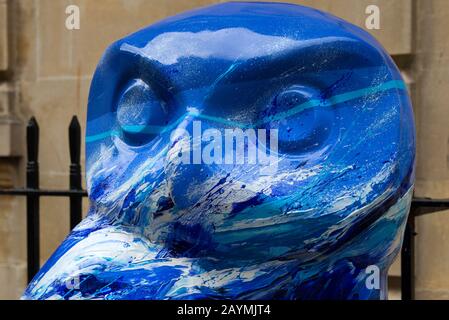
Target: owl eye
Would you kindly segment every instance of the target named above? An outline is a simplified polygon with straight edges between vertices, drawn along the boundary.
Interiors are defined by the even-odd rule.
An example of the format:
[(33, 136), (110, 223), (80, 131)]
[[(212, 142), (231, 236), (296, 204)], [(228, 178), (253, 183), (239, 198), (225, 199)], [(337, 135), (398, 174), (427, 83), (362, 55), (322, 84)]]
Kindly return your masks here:
[(309, 87), (295, 85), (284, 90), (275, 96), (265, 111), (266, 125), (267, 129), (278, 129), (278, 147), (280, 152), (295, 155), (313, 151), (323, 146), (331, 131), (332, 120), (334, 117), (332, 108), (322, 107), (313, 107), (310, 102), (319, 100), (320, 96), (319, 91)]
[(135, 145), (139, 145), (147, 142), (155, 137), (163, 128), (167, 121), (168, 114), (164, 108), (164, 104), (147, 84), (141, 80), (132, 80), (122, 93), (118, 101), (117, 110), (117, 120), (121, 130), (122, 136), (126, 142)]

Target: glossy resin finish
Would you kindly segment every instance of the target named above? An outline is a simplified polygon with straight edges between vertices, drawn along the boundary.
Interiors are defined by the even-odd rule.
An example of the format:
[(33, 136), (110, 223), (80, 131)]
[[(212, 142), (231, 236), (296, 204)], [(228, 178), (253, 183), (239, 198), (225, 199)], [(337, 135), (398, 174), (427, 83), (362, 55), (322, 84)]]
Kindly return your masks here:
[(297, 5), (266, 3), (225, 3), (188, 12), (159, 22), (112, 44), (101, 59), (91, 85), (86, 138), (87, 180), (90, 203), (88, 217), (73, 231), (43, 267), (24, 293), (24, 298), (40, 299), (386, 299), (386, 273), (400, 248), (413, 188), (415, 147), (413, 115), (406, 87), (395, 64), (381, 46), (366, 32), (329, 14)]

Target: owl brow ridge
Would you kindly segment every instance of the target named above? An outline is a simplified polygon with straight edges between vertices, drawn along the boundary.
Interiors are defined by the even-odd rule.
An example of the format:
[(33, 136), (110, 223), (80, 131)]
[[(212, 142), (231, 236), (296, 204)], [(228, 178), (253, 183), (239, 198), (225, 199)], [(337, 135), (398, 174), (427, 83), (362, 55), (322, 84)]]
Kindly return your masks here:
[[(289, 117), (311, 108), (318, 107), (330, 107), (345, 102), (359, 98), (384, 92), (392, 89), (407, 90), (406, 84), (401, 80), (392, 80), (376, 86), (372, 86), (332, 96), (326, 99), (313, 99), (298, 105), (287, 111), (277, 113), (266, 117), (254, 123), (248, 124), (238, 122), (219, 117), (216, 117), (196, 112), (189, 111), (184, 114), (174, 122), (166, 126), (146, 125), (125, 126), (124, 129), (129, 132), (137, 132), (151, 134), (160, 134), (172, 130), (187, 116), (192, 116), (199, 119), (207, 120), (227, 125), (244, 129), (255, 128), (271, 121), (278, 121)], [(86, 143), (90, 143), (110, 137), (115, 136), (119, 136), (120, 132), (116, 130), (110, 130), (98, 134), (86, 136)]]

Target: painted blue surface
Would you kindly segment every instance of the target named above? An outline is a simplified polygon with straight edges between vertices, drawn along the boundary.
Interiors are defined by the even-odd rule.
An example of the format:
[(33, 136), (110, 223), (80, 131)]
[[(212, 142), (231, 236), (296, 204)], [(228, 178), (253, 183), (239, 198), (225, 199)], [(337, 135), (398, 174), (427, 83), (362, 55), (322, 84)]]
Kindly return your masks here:
[[(364, 31), (342, 20), (320, 11), (296, 5), (273, 3), (225, 3), (187, 12), (164, 20), (115, 42), (107, 49), (98, 66), (90, 90), (86, 139), (86, 167), (90, 207), (88, 216), (68, 237), (47, 262), (26, 290), (23, 297), (31, 299), (385, 299), (387, 290), (386, 273), (399, 251), (410, 203), (414, 177), (415, 138), (412, 109), (406, 88), (395, 64), (377, 41)], [(206, 149), (213, 140), (195, 140), (195, 123), (201, 123), (201, 130), (252, 129), (278, 133), (276, 150), (271, 144), (275, 136), (269, 136), (268, 153), (276, 156), (275, 171), (271, 164), (251, 163), (249, 154), (242, 154), (243, 163), (189, 163), (180, 161), (187, 144)], [(379, 270), (380, 288), (370, 284), (373, 266)], [(189, 134), (191, 139), (174, 135), (178, 128)], [(256, 148), (265, 146), (257, 135)], [(194, 162), (195, 152), (187, 157)], [(230, 148), (237, 153), (237, 143)]]

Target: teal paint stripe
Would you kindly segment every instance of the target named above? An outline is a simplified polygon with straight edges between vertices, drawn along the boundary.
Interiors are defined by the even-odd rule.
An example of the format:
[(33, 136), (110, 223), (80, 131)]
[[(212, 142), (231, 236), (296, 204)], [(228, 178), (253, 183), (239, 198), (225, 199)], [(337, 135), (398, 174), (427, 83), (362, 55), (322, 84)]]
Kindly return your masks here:
[(113, 130), (111, 131), (106, 131), (99, 134), (94, 135), (86, 136), (86, 143), (89, 143), (104, 139), (112, 136), (117, 136), (119, 133), (117, 131)]
[(315, 107), (328, 107), (345, 102), (359, 98), (383, 92), (392, 89), (406, 89), (406, 86), (404, 82), (400, 80), (393, 80), (380, 85), (357, 90), (346, 93), (333, 96), (328, 99), (324, 100), (316, 99), (308, 101), (293, 108), (285, 112), (282, 112), (269, 117), (264, 118), (261, 122), (255, 124), (258, 125), (266, 124), (268, 122), (281, 120), (308, 109)]
[(132, 125), (127, 126), (122, 126), (123, 130), (129, 133), (138, 133), (155, 134), (159, 133), (166, 128), (162, 126), (146, 125)]
[[(375, 94), (394, 89), (406, 90), (407, 88), (405, 83), (401, 80), (393, 80), (377, 86), (370, 87), (357, 90), (333, 96), (325, 100), (314, 99), (299, 105), (285, 112), (281, 112), (272, 116), (265, 118), (261, 121), (254, 124), (244, 124), (221, 118), (210, 116), (203, 114), (188, 112), (173, 123), (167, 126), (147, 126), (143, 125), (129, 126), (124, 127), (125, 131), (138, 133), (157, 134), (165, 132), (173, 129), (188, 115), (198, 118), (244, 129), (259, 126), (271, 121), (279, 121), (308, 109), (316, 107), (328, 107), (359, 98)], [(119, 132), (115, 130), (111, 130), (99, 134), (88, 136), (86, 138), (86, 143), (90, 143), (109, 137), (119, 135)]]
[[(188, 114), (186, 114), (178, 119), (178, 120), (169, 125), (165, 126), (146, 125), (142, 125), (124, 126), (122, 130), (132, 133), (157, 134), (165, 132), (175, 128)], [(115, 130), (109, 130), (111, 131), (106, 131), (96, 135), (86, 136), (86, 143), (90, 143), (110, 137), (114, 136), (118, 136), (120, 135), (119, 131)]]

